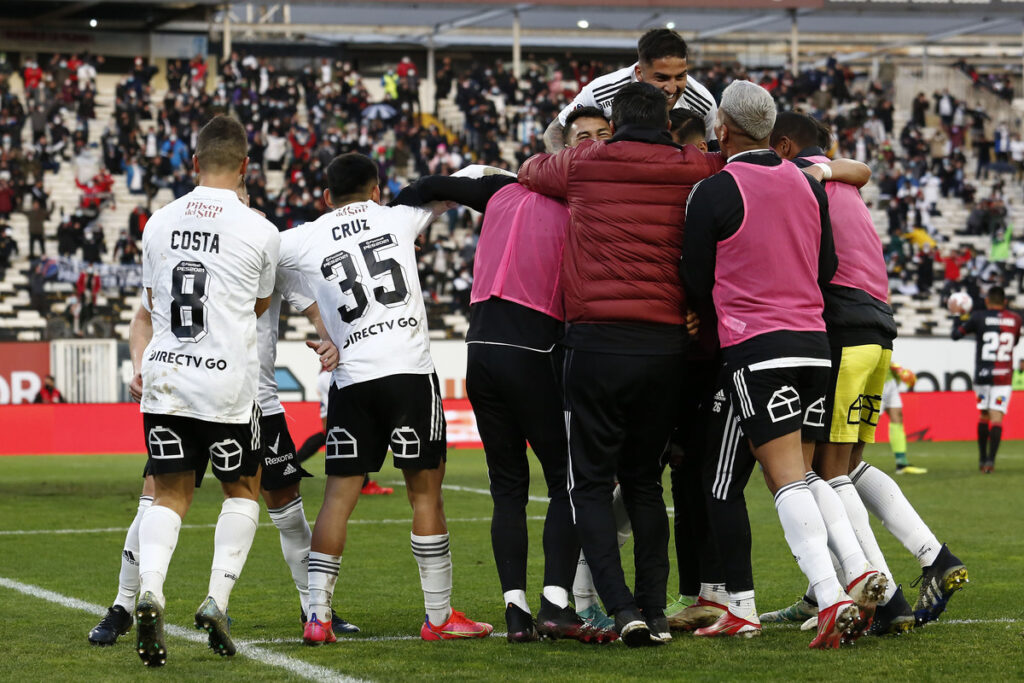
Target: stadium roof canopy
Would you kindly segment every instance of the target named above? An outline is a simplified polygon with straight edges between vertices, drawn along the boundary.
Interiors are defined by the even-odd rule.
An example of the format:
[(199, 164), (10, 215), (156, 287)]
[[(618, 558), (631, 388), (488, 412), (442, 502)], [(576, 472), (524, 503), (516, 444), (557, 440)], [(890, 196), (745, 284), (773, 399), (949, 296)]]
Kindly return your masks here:
[(430, 48), (510, 49), (517, 36), (522, 49), (534, 50), (614, 50), (634, 48), (638, 32), (658, 26), (674, 27), (709, 57), (731, 56), (754, 59), (788, 56), (796, 44), (803, 58), (839, 52), (847, 59), (862, 59), (882, 52), (907, 56), (920, 55), (922, 45), (929, 45), (929, 55), (1020, 59), (1024, 0), (536, 0), (516, 3), (505, 0), (456, 0), (421, 2), (405, 0), (341, 1), (315, 0), (287, 3), (226, 3), (215, 0), (106, 2), (38, 0), (31, 2), (0, 2), (0, 28), (24, 27), (83, 30), (92, 18), (108, 30), (208, 33), (216, 41), (227, 31), (234, 42), (300, 40), (315, 42)]

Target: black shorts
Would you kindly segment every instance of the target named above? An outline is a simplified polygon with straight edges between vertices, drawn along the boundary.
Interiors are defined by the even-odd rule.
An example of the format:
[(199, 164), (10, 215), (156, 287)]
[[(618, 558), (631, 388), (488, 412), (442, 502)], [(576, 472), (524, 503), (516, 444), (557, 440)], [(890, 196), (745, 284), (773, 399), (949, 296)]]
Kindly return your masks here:
[(741, 424), (740, 416), (729, 387), (732, 378), (724, 369), (720, 375), (707, 412), (706, 458), (703, 469), (704, 490), (714, 499), (722, 501), (732, 501), (741, 498), (756, 463)]
[(816, 358), (780, 358), (729, 368), (731, 373), (730, 390), (732, 402), (740, 417), (740, 427), (756, 448), (771, 440), (796, 431), (801, 431), (803, 440), (820, 441), (827, 440), (828, 424), (825, 405), (830, 376), (830, 360)]
[(394, 464), (397, 468), (413, 470), (436, 469), (446, 457), (446, 424), (436, 375), (399, 374), (350, 385), (340, 389), (332, 383), (328, 401), (325, 471), (328, 476), (353, 476), (381, 470), (390, 446), (394, 456)]
[(296, 458), (296, 449), (287, 427), (285, 414), (284, 412), (262, 417), (260, 421), (264, 445), (262, 462), (261, 487), (266, 490), (278, 490), (299, 483), (302, 478), (313, 476), (302, 468)]
[(208, 463), (212, 461), (214, 474), (220, 482), (232, 482), (257, 473), (262, 460), (262, 447), (259, 424), (260, 413), (256, 405), (250, 423), (230, 424), (209, 422), (187, 417), (157, 414), (143, 414), (148, 459), (147, 472), (157, 476), (194, 470), (196, 477), (196, 486), (200, 484)]

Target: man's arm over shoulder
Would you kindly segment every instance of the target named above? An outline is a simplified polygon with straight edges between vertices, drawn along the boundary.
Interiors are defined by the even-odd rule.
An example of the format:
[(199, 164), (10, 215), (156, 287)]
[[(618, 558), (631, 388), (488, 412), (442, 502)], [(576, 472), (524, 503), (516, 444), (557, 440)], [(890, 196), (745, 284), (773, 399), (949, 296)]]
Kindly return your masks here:
[(821, 228), (821, 237), (819, 250), (818, 271), (818, 276), (817, 280), (820, 288), (824, 289), (831, 281), (838, 267), (838, 262), (829, 212), (828, 198), (824, 187), (812, 177), (806, 176), (809, 185), (818, 203)]
[(469, 178), (434, 175), (422, 178), (403, 189), (390, 205), (421, 206), (435, 200), (453, 201), (479, 212), (483, 213), (489, 200), (499, 190), (512, 182), (516, 182), (516, 178), (503, 174), (497, 174), (478, 178)]
[(682, 253), (679, 266), (690, 309), (710, 305), (714, 283), (719, 225), (719, 219), (715, 210), (721, 189), (723, 174), (699, 182), (692, 190), (687, 202)]
[(564, 107), (546, 129), (543, 135), (546, 151), (553, 153), (564, 148), (564, 128), (568, 115), (577, 108), (597, 106), (597, 101), (594, 95), (594, 83), (585, 86), (568, 105)]
[(435, 205), (422, 207), (400, 205), (391, 207), (385, 207), (386, 211), (392, 212), (396, 220), (392, 225), (399, 226), (408, 231), (404, 234), (407, 239), (414, 240), (428, 228), (438, 215), (433, 209), (440, 208)]
[(605, 144), (586, 140), (576, 147), (564, 149), (556, 154), (538, 154), (528, 159), (519, 170), (518, 179), (521, 184), (528, 189), (548, 196), (566, 199), (567, 192), (569, 169), (572, 161), (596, 144)]

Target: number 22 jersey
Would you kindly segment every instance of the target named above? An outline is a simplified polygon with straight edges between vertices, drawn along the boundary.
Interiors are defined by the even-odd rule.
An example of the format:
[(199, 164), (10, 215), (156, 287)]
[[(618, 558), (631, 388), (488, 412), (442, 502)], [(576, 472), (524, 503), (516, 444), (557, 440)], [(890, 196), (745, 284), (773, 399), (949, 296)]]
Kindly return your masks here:
[(1020, 315), (1007, 309), (990, 310), (983, 309), (973, 311), (966, 320), (953, 327), (952, 339), (959, 339), (972, 332), (976, 335), (975, 372), (974, 384), (985, 385), (1008, 385), (1012, 384), (1013, 366), (1013, 349), (1020, 339), (1022, 322)]
[(425, 310), (420, 287), (415, 252), (415, 238), (434, 220), (431, 212), (408, 206), (385, 207), (371, 201), (347, 204), (325, 214), (316, 220), (282, 234), (280, 267), (300, 271), (315, 292), (322, 320), (340, 352), (340, 363), (333, 376), (337, 388), (396, 374), (428, 374), (433, 372)]
[(143, 286), (152, 290), (153, 337), (145, 352), (142, 365), (143, 395), (141, 407), (143, 413), (183, 416), (216, 423), (244, 423), (250, 421), (257, 392), (258, 366), (255, 299), (269, 297), (273, 292), (281, 237), (273, 225), (243, 204), (234, 191), (200, 186), (154, 213), (143, 234)]

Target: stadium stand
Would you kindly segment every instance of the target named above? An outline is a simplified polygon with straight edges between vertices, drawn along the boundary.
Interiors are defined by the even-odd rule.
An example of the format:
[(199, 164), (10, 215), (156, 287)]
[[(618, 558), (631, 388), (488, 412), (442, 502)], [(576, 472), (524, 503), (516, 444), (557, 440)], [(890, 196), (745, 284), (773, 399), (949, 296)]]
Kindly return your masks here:
[[(137, 227), (140, 207), (153, 211), (190, 188), (191, 136), (212, 113), (230, 108), (252, 129), (252, 166), (247, 183), (252, 203), (282, 230), (319, 214), (322, 206), (316, 194), (321, 170), (335, 153), (355, 149), (372, 155), (381, 163), (385, 198), (422, 173), (449, 173), (472, 161), (513, 169), (542, 147), (541, 134), (547, 123), (588, 79), (622, 65), (551, 60), (529, 63), (517, 82), (500, 61), (453, 65), (444, 59), (434, 84), (421, 84), (410, 60), (367, 67), (363, 77), (346, 63), (311, 60), (299, 71), (278, 70), (270, 60), (237, 55), (209, 70), (202, 60), (171, 62), (163, 74), (137, 59), (127, 75), (94, 72), (86, 59), (57, 57), (41, 67), (3, 75), (5, 135), (20, 137), (22, 151), (34, 150), (39, 163), (21, 157), (9, 140), (0, 157), (0, 183), (13, 181), (9, 222), (16, 251), (0, 282), (0, 339), (36, 340), (78, 335), (127, 337), (128, 322), (140, 298), (135, 284), (106, 280), (92, 302), (85, 281), (59, 272), (69, 264), (52, 260), (58, 250), (107, 263), (137, 261), (128, 226)], [(1015, 308), (1023, 304), (1024, 243), (1020, 235), (1022, 201), (1004, 180), (1019, 179), (1024, 163), (1024, 146), (1009, 134), (1011, 83), (979, 74), (964, 65), (931, 68), (924, 74), (901, 73), (894, 92), (834, 62), (794, 75), (786, 71), (746, 72), (738, 66), (717, 65), (691, 71), (717, 96), (733, 78), (751, 78), (772, 92), (782, 109), (795, 108), (814, 114), (837, 130), (839, 153), (871, 163), (876, 176), (864, 192), (889, 259), (893, 302), (901, 335), (948, 335), (951, 324), (943, 304), (950, 293), (961, 288), (976, 296), (980, 285), (1006, 283)], [(426, 292), (433, 337), (462, 337), (468, 325), (463, 294), (469, 290), (478, 217), (459, 209), (433, 226), (420, 258), (420, 282)], [(282, 339), (301, 340), (314, 333), (305, 317), (283, 314)], [(29, 260), (31, 221), (43, 224), (47, 261)], [(49, 199), (51, 211), (31, 217), (32, 199)], [(74, 71), (83, 79), (77, 87), (58, 87)], [(38, 99), (53, 109), (47, 118), (30, 105)]]

